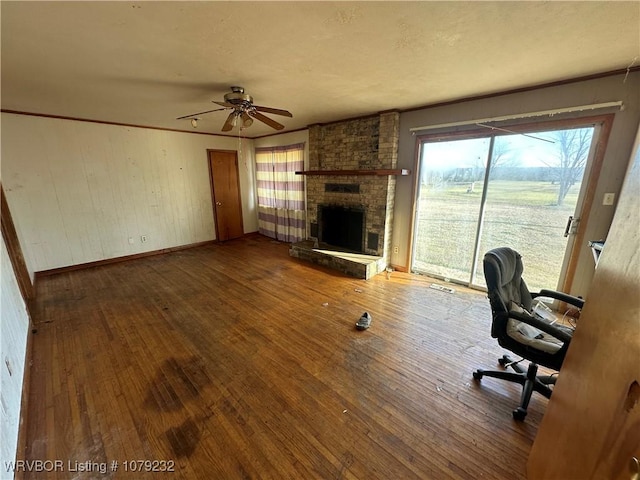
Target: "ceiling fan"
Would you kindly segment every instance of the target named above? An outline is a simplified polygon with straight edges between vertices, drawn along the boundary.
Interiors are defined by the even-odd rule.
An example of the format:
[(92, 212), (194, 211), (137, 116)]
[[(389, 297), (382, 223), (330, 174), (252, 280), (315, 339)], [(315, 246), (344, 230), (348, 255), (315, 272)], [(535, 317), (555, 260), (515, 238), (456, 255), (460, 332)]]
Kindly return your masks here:
[(231, 93), (224, 94), (224, 101), (211, 101), (223, 107), (216, 109), (205, 111), (178, 117), (177, 120), (190, 118), (195, 129), (197, 122), (197, 116), (217, 111), (228, 110), (232, 110), (226, 120), (221, 130), (225, 132), (232, 130), (237, 124), (240, 118), (243, 127), (247, 127), (252, 124), (254, 118), (277, 130), (283, 129), (284, 125), (264, 115), (262, 112), (289, 117), (293, 116), (289, 111), (275, 108), (259, 106), (253, 104), (253, 97), (244, 93), (244, 88), (237, 86), (231, 86)]

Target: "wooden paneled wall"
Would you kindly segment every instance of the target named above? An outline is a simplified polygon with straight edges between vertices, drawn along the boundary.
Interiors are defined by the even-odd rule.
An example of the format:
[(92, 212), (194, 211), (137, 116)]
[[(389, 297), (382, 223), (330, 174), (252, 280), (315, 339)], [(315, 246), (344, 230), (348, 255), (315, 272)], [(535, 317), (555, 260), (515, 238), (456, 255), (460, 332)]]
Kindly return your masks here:
[[(25, 302), (22, 297), (16, 276), (13, 271), (12, 265), (3, 236), (1, 241), (0, 276), (0, 379), (2, 387), (0, 391), (0, 461), (4, 467), (6, 461), (14, 461), (16, 454), (20, 424), (23, 381), (27, 360), (27, 337), (29, 329), (29, 318)], [(7, 470), (0, 470), (0, 478), (6, 478)]]
[(2, 169), (5, 192), (10, 202), (16, 227), (30, 274), (40, 271), (212, 240), (215, 235), (206, 149), (240, 150), (240, 178), (245, 232), (257, 231), (253, 165), (251, 158), (252, 140), (184, 133), (2, 113)]

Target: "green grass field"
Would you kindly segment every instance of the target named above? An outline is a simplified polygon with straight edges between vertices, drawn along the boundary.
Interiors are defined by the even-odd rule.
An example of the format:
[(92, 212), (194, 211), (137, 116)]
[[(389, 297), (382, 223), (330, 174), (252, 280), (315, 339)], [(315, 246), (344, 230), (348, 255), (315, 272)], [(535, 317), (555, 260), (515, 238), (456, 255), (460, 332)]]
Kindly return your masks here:
[[(488, 192), (480, 246), (480, 253), (475, 284), (484, 285), (481, 261), (485, 252), (496, 247), (507, 246), (521, 252), (525, 268), (524, 277), (531, 290), (556, 287), (568, 240), (563, 236), (568, 216), (573, 214), (580, 185), (574, 185), (566, 198), (563, 206), (556, 205), (558, 186), (545, 182), (507, 181), (492, 181)], [(472, 192), (467, 194), (470, 183), (449, 186), (439, 189), (423, 189), (420, 196), (413, 269), (464, 282), (469, 282), (482, 190), (482, 183), (476, 183)]]

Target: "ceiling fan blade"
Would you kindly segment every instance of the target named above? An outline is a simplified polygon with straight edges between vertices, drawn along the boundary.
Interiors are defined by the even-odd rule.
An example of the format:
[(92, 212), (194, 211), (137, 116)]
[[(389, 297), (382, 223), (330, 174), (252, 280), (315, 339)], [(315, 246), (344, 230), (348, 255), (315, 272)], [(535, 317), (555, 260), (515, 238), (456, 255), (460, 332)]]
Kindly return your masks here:
[(192, 114), (183, 116), (181, 117), (177, 117), (176, 120), (184, 119), (197, 116), (198, 115), (200, 115), (217, 111), (226, 110), (226, 108), (218, 108), (220, 109), (216, 109), (205, 111)]
[(256, 111), (254, 111), (249, 113), (251, 116), (257, 119), (273, 128), (277, 130), (281, 130), (285, 126)]
[(229, 115), (222, 128), (222, 131), (225, 132), (232, 130), (235, 126), (237, 121), (237, 112), (233, 111)]
[(293, 117), (293, 116), (289, 111), (280, 109), (273, 108), (269, 107), (257, 106), (253, 105), (254, 109), (262, 112), (274, 114), (289, 117)]
[(235, 106), (235, 105), (228, 102), (225, 102), (213, 101), (211, 102), (228, 108), (234, 108)]

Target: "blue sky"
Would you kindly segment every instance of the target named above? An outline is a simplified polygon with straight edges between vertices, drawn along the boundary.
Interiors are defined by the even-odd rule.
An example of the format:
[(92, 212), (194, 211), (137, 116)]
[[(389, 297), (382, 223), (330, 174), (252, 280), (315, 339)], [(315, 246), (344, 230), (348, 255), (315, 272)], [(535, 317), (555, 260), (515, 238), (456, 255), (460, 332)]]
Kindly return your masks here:
[[(423, 144), (423, 158), (427, 159), (426, 168), (438, 170), (453, 168), (476, 168), (485, 163), (489, 147), (489, 138), (479, 138)], [(538, 132), (530, 135), (538, 138), (517, 134), (498, 136), (496, 143), (498, 150), (500, 144), (505, 145), (506, 155), (513, 159), (513, 166), (531, 167), (552, 166), (557, 163), (557, 151), (558, 145), (541, 139), (553, 140), (552, 132)]]

